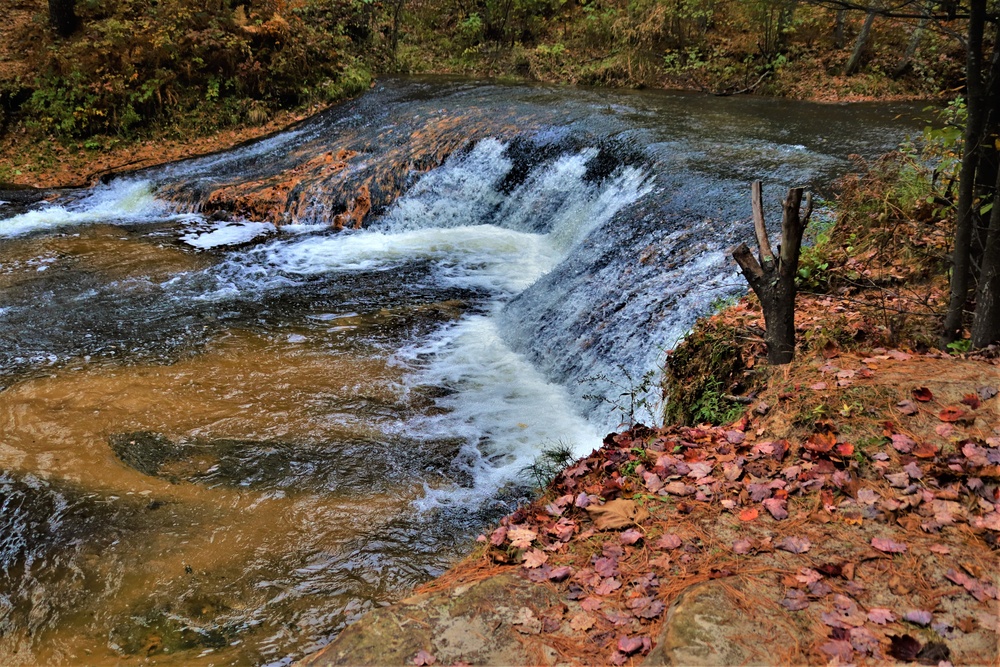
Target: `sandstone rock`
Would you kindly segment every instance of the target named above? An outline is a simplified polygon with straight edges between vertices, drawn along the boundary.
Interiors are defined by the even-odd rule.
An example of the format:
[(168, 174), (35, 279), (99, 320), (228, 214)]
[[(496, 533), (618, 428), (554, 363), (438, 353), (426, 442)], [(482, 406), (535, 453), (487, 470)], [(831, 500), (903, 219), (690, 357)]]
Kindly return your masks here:
[[(787, 637), (787, 629), (775, 627), (763, 618), (764, 614), (750, 614), (743, 610), (730, 596), (725, 588), (739, 586), (738, 582), (728, 580), (724, 583), (718, 580), (702, 584), (687, 591), (671, 605), (655, 647), (642, 664), (649, 666), (665, 665), (695, 667), (700, 666), (767, 665), (785, 662), (796, 653), (795, 640)], [(799, 655), (793, 662), (806, 662), (806, 656)], [(769, 595), (779, 595), (776, 591), (769, 591)]]
[(418, 651), (425, 650), (436, 658), (436, 663), (446, 665), (461, 661), (477, 665), (525, 665), (533, 662), (523, 646), (524, 635), (517, 632), (514, 623), (526, 608), (536, 615), (559, 602), (559, 595), (545, 587), (533, 584), (513, 575), (500, 575), (466, 586), (413, 596), (394, 605), (370, 612), (357, 623), (347, 628), (328, 646), (298, 663), (310, 667), (334, 665), (403, 665), (409, 663)]

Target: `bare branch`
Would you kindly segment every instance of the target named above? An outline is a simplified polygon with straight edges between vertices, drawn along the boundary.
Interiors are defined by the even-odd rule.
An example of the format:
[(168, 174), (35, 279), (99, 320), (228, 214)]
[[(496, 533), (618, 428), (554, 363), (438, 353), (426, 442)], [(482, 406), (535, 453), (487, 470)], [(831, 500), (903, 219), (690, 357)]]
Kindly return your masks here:
[(762, 194), (762, 183), (759, 179), (752, 183), (752, 205), (754, 228), (759, 251), (760, 264), (763, 265), (774, 260), (774, 255), (769, 242), (763, 213)]
[(749, 248), (744, 242), (733, 251), (732, 255), (740, 267), (743, 273), (752, 287), (764, 277), (764, 272), (761, 266), (753, 255)]

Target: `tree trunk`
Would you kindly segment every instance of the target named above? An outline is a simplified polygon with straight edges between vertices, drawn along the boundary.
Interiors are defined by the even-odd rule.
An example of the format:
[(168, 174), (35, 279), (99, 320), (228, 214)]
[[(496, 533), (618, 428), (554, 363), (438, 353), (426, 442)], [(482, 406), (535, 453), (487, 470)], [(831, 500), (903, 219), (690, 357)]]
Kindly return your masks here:
[(910, 67), (912, 59), (915, 54), (920, 42), (929, 18), (925, 17), (920, 19), (912, 35), (902, 58), (892, 74), (892, 78), (898, 78), (905, 74)]
[(838, 10), (835, 14), (834, 45), (834, 49), (841, 49), (845, 46), (846, 38), (845, 34), (846, 10)]
[(393, 9), (392, 21), (391, 48), (393, 62), (396, 63), (398, 44), (399, 24), (401, 16), (406, 0), (396, 0)]
[(61, 37), (68, 37), (74, 33), (78, 26), (78, 19), (75, 13), (75, 4), (76, 0), (49, 0), (48, 4), (49, 8), (49, 24)]
[(876, 15), (876, 11), (869, 11), (867, 14), (854, 46), (852, 53), (845, 67), (844, 72), (844, 76), (851, 76), (855, 74), (859, 68), (868, 43), (872, 26)]
[(782, 234), (778, 257), (773, 254), (768, 238), (763, 214), (761, 181), (755, 181), (752, 185), (752, 203), (754, 224), (760, 259), (755, 258), (746, 244), (742, 244), (732, 253), (744, 276), (760, 301), (765, 319), (768, 362), (773, 365), (789, 364), (794, 356), (795, 337), (794, 316), (796, 288), (795, 282), (802, 237), (812, 211), (811, 195), (806, 194), (806, 209), (800, 217), (800, 210), (803, 194), (803, 188), (793, 188), (788, 191), (783, 208)]
[(998, 173), (989, 226), (982, 263), (976, 301), (976, 307), (972, 330), (971, 344), (973, 348), (981, 348), (1000, 341), (1000, 170)]
[(949, 294), (949, 304), (945, 318), (942, 337), (943, 346), (958, 339), (962, 335), (965, 306), (968, 299), (971, 269), (971, 250), (975, 221), (974, 203), (976, 174), (986, 115), (982, 69), (983, 38), (986, 13), (986, 0), (970, 0), (970, 14), (968, 34), (966, 72), (968, 117), (963, 137), (963, 155), (959, 178), (959, 193), (956, 214), (956, 223)]

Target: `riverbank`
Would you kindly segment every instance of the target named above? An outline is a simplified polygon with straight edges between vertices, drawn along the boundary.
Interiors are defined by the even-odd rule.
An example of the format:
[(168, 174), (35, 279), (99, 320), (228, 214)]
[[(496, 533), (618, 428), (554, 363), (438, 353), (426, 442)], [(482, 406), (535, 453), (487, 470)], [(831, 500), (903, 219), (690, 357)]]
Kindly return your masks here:
[[(817, 6), (757, 7), (734, 1), (681, 10), (650, 3), (527, 4), (508, 10), (505, 18), (463, 7), (454, 12), (423, 4), (408, 6), (358, 5), (330, 7), (309, 0), (257, 4), (248, 15), (244, 7), (204, 11), (174, 11), (172, 2), (151, 13), (126, 5), (107, 8), (80, 4), (80, 29), (65, 39), (46, 28), (46, 5), (38, 0), (15, 0), (0, 36), (0, 182), (43, 187), (78, 186), (114, 170), (138, 168), (201, 154), (282, 129), (305, 116), (366, 89), (375, 75), (421, 74), (608, 87), (689, 90), (721, 95), (749, 93), (823, 102), (945, 100), (960, 91), (963, 55), (959, 44), (915, 21), (879, 18), (862, 50), (857, 71), (845, 73), (864, 14), (838, 13)], [(133, 58), (114, 60), (92, 58), (94, 52), (133, 53)], [(163, 43), (176, 43), (177, 49), (162, 50)]]
[(929, 346), (945, 296), (944, 274), (935, 269), (946, 260), (948, 220), (904, 195), (898, 158), (875, 164), (867, 175), (845, 181), (838, 223), (802, 262), (815, 271), (797, 302), (798, 356), (791, 365), (772, 369), (763, 365), (762, 317), (756, 300), (748, 296), (701, 322), (673, 354), (665, 375), (675, 424), (653, 429), (640, 425), (606, 437), (600, 449), (558, 473), (539, 500), (515, 512), (479, 538), (479, 545), (468, 558), (400, 603), (372, 612), (302, 664), (599, 664), (706, 665), (760, 663), (847, 663), (994, 664), (998, 658), (998, 576), (995, 565), (1000, 533), (1000, 363), (995, 349), (970, 358), (957, 348), (945, 354)]

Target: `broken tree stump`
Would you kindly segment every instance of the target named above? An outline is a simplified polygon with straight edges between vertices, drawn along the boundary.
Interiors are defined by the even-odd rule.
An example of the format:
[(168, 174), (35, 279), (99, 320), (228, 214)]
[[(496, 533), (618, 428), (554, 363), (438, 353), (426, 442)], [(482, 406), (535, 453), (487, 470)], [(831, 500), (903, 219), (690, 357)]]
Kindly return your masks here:
[(732, 253), (744, 276), (761, 303), (765, 321), (768, 362), (773, 365), (787, 364), (793, 359), (795, 342), (794, 316), (796, 288), (795, 279), (803, 234), (812, 212), (811, 194), (805, 194), (805, 211), (800, 215), (804, 188), (789, 188), (783, 207), (782, 233), (778, 256), (774, 255), (769, 242), (763, 213), (761, 180), (752, 183), (752, 197), (753, 219), (759, 258), (755, 258), (747, 245), (743, 242)]

